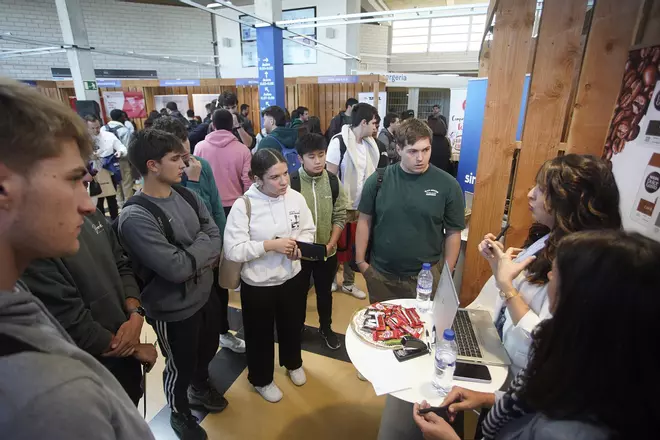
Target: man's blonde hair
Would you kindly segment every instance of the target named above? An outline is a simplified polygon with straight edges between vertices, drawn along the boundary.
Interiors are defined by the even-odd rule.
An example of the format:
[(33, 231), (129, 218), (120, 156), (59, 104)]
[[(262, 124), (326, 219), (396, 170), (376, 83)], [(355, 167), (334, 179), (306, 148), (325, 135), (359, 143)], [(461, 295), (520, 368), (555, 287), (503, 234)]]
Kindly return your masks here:
[(58, 156), (60, 153), (62, 140), (72, 139), (77, 143), (81, 156), (86, 160), (92, 154), (92, 140), (82, 119), (67, 106), (43, 95), (28, 86), (6, 78), (0, 78), (0, 162), (16, 172), (27, 173), (34, 164), (41, 160)]

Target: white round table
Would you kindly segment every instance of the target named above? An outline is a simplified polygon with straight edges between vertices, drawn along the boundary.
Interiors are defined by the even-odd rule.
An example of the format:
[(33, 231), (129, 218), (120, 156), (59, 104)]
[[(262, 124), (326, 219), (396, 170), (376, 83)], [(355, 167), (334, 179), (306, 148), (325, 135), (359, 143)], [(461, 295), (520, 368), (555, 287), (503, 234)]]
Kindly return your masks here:
[[(378, 381), (384, 377), (391, 376), (394, 380), (404, 374), (412, 388), (390, 393), (392, 396), (405, 401), (414, 403), (426, 400), (432, 405), (439, 405), (443, 400), (431, 383), (434, 373), (434, 352), (414, 359), (403, 362), (397, 361), (392, 350), (378, 348), (363, 341), (354, 331), (350, 323), (345, 333), (345, 343), (348, 354), (355, 368), (370, 382)], [(499, 390), (507, 378), (508, 368), (501, 366), (488, 366), (492, 379), (491, 383), (482, 383), (454, 380), (455, 385), (472, 390), (484, 392), (493, 392)], [(416, 299), (400, 299), (386, 302), (401, 305), (405, 307), (415, 307)], [(427, 313), (420, 316), (430, 334), (433, 326), (431, 313)]]

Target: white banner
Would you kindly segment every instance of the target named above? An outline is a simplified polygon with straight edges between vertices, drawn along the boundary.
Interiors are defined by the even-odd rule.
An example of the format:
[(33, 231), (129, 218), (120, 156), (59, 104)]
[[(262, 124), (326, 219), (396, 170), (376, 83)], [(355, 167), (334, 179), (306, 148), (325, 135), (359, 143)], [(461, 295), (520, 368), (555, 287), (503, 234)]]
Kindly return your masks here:
[(189, 108), (188, 95), (155, 95), (154, 98), (155, 110), (159, 111), (163, 108), (165, 108), (166, 104), (171, 101), (176, 103), (179, 111), (185, 118), (186, 113)]
[(205, 106), (210, 103), (214, 100), (218, 98), (218, 94), (192, 94), (193, 104), (193, 109), (195, 113), (195, 116), (199, 116), (203, 120), (207, 116), (207, 112)]
[[(377, 108), (379, 116), (381, 117), (381, 121), (379, 131), (383, 128), (384, 119), (386, 114), (386, 108), (387, 92), (379, 92), (378, 99), (378, 106), (375, 106)], [(360, 92), (358, 95), (358, 101), (361, 103), (367, 103), (374, 106), (374, 95), (373, 92)]]
[(449, 112), (448, 129), (447, 135), (450, 140), (452, 148), (452, 156), (455, 157), (460, 155), (461, 146), (467, 94), (467, 89), (451, 89), (450, 106)]
[(660, 46), (632, 50), (627, 61), (620, 93), (604, 149), (604, 156), (611, 159), (612, 168), (620, 194), (620, 203), (623, 229), (640, 232), (650, 238), (660, 241), (660, 84), (656, 70), (659, 66)]

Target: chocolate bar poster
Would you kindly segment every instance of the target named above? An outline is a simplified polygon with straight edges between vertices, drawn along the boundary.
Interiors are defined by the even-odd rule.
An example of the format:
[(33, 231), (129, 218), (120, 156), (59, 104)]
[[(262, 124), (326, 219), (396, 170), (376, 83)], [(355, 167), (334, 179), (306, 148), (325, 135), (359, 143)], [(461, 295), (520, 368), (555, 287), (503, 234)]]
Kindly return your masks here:
[(621, 199), (620, 203), (623, 225), (626, 230), (637, 231), (660, 242), (660, 46), (651, 46), (630, 51), (626, 65), (619, 94), (603, 152), (603, 157), (611, 162), (613, 172), (619, 188)]

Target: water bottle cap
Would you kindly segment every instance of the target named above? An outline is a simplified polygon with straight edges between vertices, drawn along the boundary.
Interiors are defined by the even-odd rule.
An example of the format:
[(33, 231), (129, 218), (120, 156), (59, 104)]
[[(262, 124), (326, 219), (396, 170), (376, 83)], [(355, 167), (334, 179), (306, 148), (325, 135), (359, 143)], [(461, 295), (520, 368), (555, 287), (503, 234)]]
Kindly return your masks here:
[(455, 334), (453, 330), (451, 329), (446, 329), (443, 334), (443, 338), (448, 341), (453, 341), (455, 338)]
[(431, 264), (429, 263), (423, 263), (422, 268), (424, 270), (430, 270), (431, 268)]

